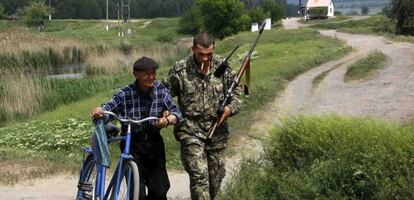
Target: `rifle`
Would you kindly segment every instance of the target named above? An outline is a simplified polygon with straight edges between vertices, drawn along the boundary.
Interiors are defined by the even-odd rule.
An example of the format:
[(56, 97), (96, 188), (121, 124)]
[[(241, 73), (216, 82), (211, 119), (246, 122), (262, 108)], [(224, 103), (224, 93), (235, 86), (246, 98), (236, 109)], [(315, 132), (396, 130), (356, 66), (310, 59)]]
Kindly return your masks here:
[[(225, 92), (223, 100), (221, 101), (217, 112), (217, 116), (215, 121), (210, 128), (208, 134), (208, 138), (210, 141), (213, 135), (216, 131), (219, 125), (220, 120), (224, 111), (224, 107), (228, 105), (230, 102), (234, 94), (236, 88), (239, 84), (242, 76), (247, 68), (247, 66), (250, 60), (250, 58), (261, 36), (264, 29), (266, 23), (264, 22), (263, 22), (260, 28), (259, 33), (257, 36), (248, 53), (244, 58), (240, 68), (236, 76), (232, 81), (231, 85)], [(229, 58), (234, 52), (238, 47), (236, 47), (227, 59), (220, 65), (216, 71), (216, 72), (220, 72), (222, 74), (216, 73), (213, 74), (217, 77), (220, 77), (223, 73), (224, 75), (225, 69), (229, 66), (226, 64), (222, 64), (226, 63)]]

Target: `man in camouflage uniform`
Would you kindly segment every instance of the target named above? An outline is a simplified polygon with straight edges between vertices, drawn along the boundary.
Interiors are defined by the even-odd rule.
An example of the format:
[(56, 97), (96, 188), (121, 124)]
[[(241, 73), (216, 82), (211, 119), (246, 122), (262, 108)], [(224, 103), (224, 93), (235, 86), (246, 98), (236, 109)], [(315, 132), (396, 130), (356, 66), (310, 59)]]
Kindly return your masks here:
[(218, 67), (225, 59), (214, 54), (214, 38), (205, 33), (200, 33), (194, 37), (192, 50), (193, 54), (175, 64), (170, 70), (168, 75), (163, 82), (171, 91), (172, 96), (178, 96), (178, 104), (185, 119), (181, 126), (175, 128), (174, 132), (176, 139), (181, 143), (181, 158), (185, 169), (189, 175), (190, 181), (191, 199), (215, 199), (220, 187), (222, 180), (225, 176), (224, 153), (229, 135), (228, 124), (225, 122), (228, 117), (235, 115), (239, 112), (241, 102), (240, 97), (241, 89), (238, 88), (235, 95), (229, 105), (225, 107), (219, 126), (211, 141), (207, 140), (208, 136), (208, 132), (217, 115), (217, 111), (219, 100), (223, 98), (223, 92), (229, 87), (234, 75), (229, 67), (222, 76), (218, 78), (213, 75), (215, 71)]

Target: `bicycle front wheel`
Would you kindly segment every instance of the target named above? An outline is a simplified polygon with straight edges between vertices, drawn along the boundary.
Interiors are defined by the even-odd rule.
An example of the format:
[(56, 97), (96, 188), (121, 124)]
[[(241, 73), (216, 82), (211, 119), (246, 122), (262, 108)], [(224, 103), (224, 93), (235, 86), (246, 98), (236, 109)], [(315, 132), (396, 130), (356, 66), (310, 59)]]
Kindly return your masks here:
[(121, 180), (119, 188), (119, 192), (118, 194), (114, 194), (114, 188), (112, 191), (112, 195), (111, 199), (115, 199), (114, 198), (116, 195), (118, 200), (138, 200), (139, 196), (139, 190), (140, 186), (139, 177), (139, 171), (137, 165), (134, 161), (130, 160), (132, 161), (126, 161), (123, 166), (122, 168), (121, 175)]
[(93, 155), (89, 154), (86, 158), (80, 173), (79, 183), (78, 184), (78, 190), (76, 199), (79, 200), (90, 200), (94, 199), (95, 193), (95, 189), (97, 173), (96, 161), (94, 160)]

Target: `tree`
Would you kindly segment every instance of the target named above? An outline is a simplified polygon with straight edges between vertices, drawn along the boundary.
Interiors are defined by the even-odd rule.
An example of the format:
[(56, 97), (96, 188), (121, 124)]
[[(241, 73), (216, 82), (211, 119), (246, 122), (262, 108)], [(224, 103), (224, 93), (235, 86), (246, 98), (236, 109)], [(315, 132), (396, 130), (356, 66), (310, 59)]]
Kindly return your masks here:
[(274, 22), (278, 21), (284, 18), (285, 16), (285, 14), (284, 9), (282, 4), (276, 4), (274, 1), (270, 0), (266, 0), (262, 3), (262, 7), (264, 11), (264, 12), (268, 13), (268, 14), (272, 20)]
[(5, 16), (5, 9), (3, 5), (1, 3), (0, 6), (0, 19), (3, 19)]
[(196, 3), (200, 10), (203, 23), (203, 30), (207, 31), (217, 38), (222, 39), (226, 37), (239, 32), (247, 29), (249, 25), (250, 19), (244, 12), (244, 4), (238, 0), (217, 0), (213, 1), (209, 0), (198, 0)]
[(31, 2), (28, 6), (24, 7), (23, 12), (24, 15), (23, 20), (25, 21), (27, 25), (32, 26), (38, 26), (41, 22), (41, 21), (46, 19), (48, 15), (50, 10), (45, 5), (44, 7), (41, 3), (35, 2)]
[(20, 8), (21, 9), (28, 4), (28, 0), (0, 0), (0, 4), (2, 4), (3, 5), (5, 9), (6, 15), (11, 15), (16, 13), (16, 10)]
[(203, 24), (201, 13), (201, 12), (198, 7), (194, 6), (188, 10), (187, 11), (180, 19), (180, 29), (183, 33), (187, 33), (192, 34), (194, 35), (202, 30)]
[(363, 15), (367, 15), (369, 12), (369, 7), (365, 5), (361, 7), (361, 14)]
[(391, 17), (395, 20), (397, 21), (396, 26), (396, 34), (414, 34), (414, 1), (410, 0), (392, 0), (391, 3)]
[(248, 12), (249, 18), (250, 16), (251, 22), (253, 22), (260, 23), (264, 21), (264, 20), (267, 16), (266, 14), (261, 7), (255, 7), (251, 9)]
[[(84, 19), (98, 19), (102, 18), (102, 14), (100, 6), (96, 0), (83, 0), (80, 2), (82, 2), (81, 6), (78, 8), (77, 9), (78, 13), (77, 18)], [(105, 6), (106, 8), (106, 5), (101, 5), (101, 6)]]

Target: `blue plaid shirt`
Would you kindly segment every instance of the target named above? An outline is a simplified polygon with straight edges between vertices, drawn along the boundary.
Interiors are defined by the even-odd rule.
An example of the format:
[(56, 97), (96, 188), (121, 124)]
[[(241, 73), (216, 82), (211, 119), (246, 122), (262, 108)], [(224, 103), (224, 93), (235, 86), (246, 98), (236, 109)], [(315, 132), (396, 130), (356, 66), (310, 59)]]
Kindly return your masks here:
[[(133, 119), (137, 120), (142, 119), (148, 117), (161, 117), (164, 110), (169, 110), (171, 114), (175, 115), (177, 118), (177, 124), (183, 123), (183, 118), (181, 112), (178, 107), (173, 101), (168, 89), (164, 85), (157, 81), (155, 81), (152, 89), (149, 94), (144, 94), (140, 88), (138, 87), (138, 83), (135, 82), (120, 90), (113, 96), (111, 100), (103, 105), (103, 110), (113, 112), (125, 118)], [(104, 117), (109, 120), (108, 114)], [(153, 121), (152, 125), (155, 125)]]

